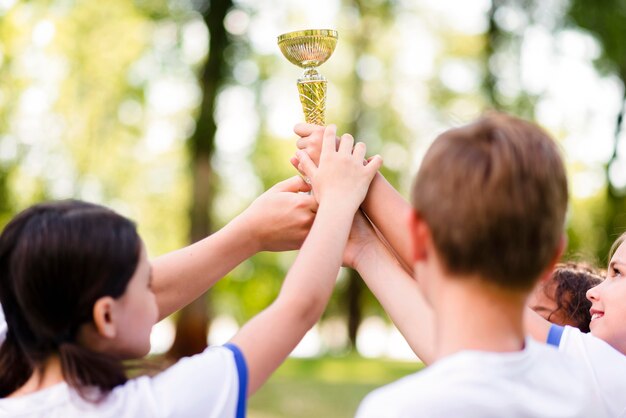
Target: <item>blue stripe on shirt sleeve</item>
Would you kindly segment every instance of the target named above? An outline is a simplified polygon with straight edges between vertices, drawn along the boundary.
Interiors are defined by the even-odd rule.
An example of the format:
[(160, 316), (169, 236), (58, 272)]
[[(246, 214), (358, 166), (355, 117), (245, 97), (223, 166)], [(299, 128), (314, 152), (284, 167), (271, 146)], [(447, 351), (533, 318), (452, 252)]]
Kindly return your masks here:
[(244, 356), (238, 347), (232, 343), (228, 343), (223, 346), (231, 351), (234, 356), (239, 378), (239, 393), (237, 405), (236, 418), (245, 418), (246, 414), (247, 389), (248, 383), (248, 368)]
[(547, 338), (547, 344), (552, 345), (556, 347), (559, 347), (562, 336), (564, 329), (564, 327), (554, 324), (552, 324), (549, 331)]

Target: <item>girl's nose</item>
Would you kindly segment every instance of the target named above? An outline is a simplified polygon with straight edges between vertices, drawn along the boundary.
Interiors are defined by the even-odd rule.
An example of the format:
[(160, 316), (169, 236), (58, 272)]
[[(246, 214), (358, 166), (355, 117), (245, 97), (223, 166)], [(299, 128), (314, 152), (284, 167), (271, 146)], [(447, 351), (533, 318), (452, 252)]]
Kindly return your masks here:
[(599, 287), (602, 285), (600, 284), (596, 286), (589, 289), (586, 293), (586, 295), (587, 299), (593, 302), (596, 301), (598, 301)]

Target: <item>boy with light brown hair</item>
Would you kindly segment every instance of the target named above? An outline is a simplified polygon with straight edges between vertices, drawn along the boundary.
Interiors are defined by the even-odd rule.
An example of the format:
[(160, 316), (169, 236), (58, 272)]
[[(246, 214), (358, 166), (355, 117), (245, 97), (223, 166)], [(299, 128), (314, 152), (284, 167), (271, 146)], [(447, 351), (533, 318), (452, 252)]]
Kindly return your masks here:
[[(357, 413), (357, 418), (380, 417), (503, 417), (574, 417), (603, 416), (589, 383), (584, 381), (577, 367), (552, 348), (525, 338), (523, 315), (528, 295), (537, 281), (551, 272), (564, 247), (563, 228), (568, 197), (565, 170), (555, 143), (538, 127), (528, 122), (502, 114), (491, 114), (470, 125), (445, 132), (434, 141), (424, 158), (414, 183), (412, 209), (408, 207), (378, 174), (362, 207), (405, 264), (412, 267), (414, 279), (403, 269), (363, 216), (356, 217), (343, 261), (358, 271), (419, 357), (432, 365), (423, 371), (379, 389), (366, 397)], [(300, 152), (298, 168), (308, 176), (316, 170), (313, 161)], [(305, 148), (315, 145), (315, 138), (309, 137), (298, 142)], [(404, 229), (400, 225), (401, 213), (405, 214)]]

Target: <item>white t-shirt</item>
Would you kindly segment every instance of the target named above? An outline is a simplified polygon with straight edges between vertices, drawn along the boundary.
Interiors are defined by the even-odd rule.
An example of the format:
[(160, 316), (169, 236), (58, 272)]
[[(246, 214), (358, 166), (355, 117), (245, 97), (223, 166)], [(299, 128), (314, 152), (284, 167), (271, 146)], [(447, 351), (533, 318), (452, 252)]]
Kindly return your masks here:
[(247, 368), (239, 350), (232, 345), (207, 348), (203, 353), (183, 359), (163, 372), (153, 377), (139, 377), (115, 388), (104, 401), (98, 404), (86, 402), (66, 384), (62, 383), (29, 395), (13, 398), (0, 399), (0, 417), (56, 417), (60, 418), (81, 417), (100, 417), (123, 418), (174, 417), (241, 418), (245, 417), (245, 403), (247, 388)]
[(593, 383), (597, 390), (598, 395), (607, 411), (608, 416), (618, 418), (626, 417), (626, 356), (612, 347), (604, 341), (590, 334), (583, 333), (578, 329), (570, 326), (562, 327), (553, 324), (548, 337), (548, 343), (558, 346), (560, 351), (581, 365), (585, 375), (585, 379)]
[(374, 391), (365, 398), (358, 409), (356, 418), (407, 418), (412, 417), (447, 418), (452, 417), (475, 418), (521, 418), (538, 417), (547, 418), (606, 417), (598, 408), (599, 401), (589, 395), (591, 388), (583, 378), (581, 370), (552, 347), (527, 339), (525, 349), (517, 352), (503, 353), (463, 351), (442, 359), (423, 370)]

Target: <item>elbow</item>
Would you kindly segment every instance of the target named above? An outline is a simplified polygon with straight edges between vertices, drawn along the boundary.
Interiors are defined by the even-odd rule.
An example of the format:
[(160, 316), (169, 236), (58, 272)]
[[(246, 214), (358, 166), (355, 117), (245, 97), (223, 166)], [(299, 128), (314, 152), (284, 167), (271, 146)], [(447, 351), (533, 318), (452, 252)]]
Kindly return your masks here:
[(289, 298), (281, 303), (281, 310), (291, 317), (294, 322), (307, 329), (311, 329), (319, 320), (325, 308), (327, 300), (324, 298), (318, 296), (304, 295), (297, 295), (299, 296)]

